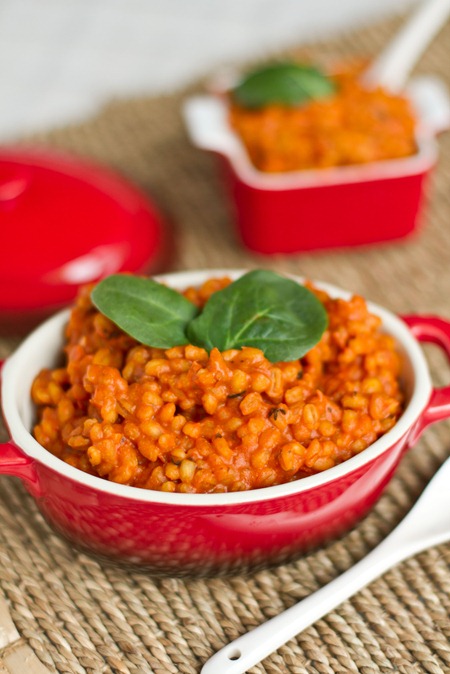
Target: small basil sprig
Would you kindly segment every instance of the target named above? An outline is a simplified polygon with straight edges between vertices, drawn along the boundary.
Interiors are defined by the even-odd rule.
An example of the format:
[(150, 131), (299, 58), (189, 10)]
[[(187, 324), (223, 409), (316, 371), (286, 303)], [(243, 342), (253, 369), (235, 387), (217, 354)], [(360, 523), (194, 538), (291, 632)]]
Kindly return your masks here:
[(125, 332), (141, 343), (158, 348), (167, 349), (177, 345), (182, 345), (188, 343), (185, 328), (198, 312), (198, 308), (179, 293), (151, 279), (122, 274), (109, 276), (100, 282), (92, 291), (91, 298), (94, 305)]
[(243, 107), (252, 108), (259, 108), (271, 104), (279, 104), (289, 106), (295, 106), (306, 102), (311, 99), (318, 99), (332, 95), (336, 89), (334, 83), (316, 67), (289, 62), (287, 63), (274, 63), (250, 72), (232, 91), (231, 95), (234, 101)]
[(201, 312), (177, 291), (149, 279), (124, 275), (114, 275), (106, 278), (95, 287), (91, 295), (94, 305), (123, 330), (142, 343), (150, 346), (165, 348), (191, 343), (205, 348), (209, 351), (216, 346), (220, 351), (247, 346), (260, 348), (267, 358), (273, 362), (299, 359), (318, 342), (327, 326), (327, 314), (322, 304), (311, 291), (294, 281), (269, 271), (255, 270), (245, 274), (225, 288), (212, 294)]

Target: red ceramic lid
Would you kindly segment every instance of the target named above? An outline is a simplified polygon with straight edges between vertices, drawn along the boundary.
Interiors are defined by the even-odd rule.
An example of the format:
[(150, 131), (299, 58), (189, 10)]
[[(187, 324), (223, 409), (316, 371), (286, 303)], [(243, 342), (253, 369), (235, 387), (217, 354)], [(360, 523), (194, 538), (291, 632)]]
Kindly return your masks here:
[(78, 159), (44, 150), (15, 149), (0, 151), (0, 312), (17, 313), (62, 305), (71, 301), (76, 294), (79, 286), (119, 271), (152, 272), (161, 254), (163, 232), (159, 216), (147, 197), (121, 177), (103, 167)]

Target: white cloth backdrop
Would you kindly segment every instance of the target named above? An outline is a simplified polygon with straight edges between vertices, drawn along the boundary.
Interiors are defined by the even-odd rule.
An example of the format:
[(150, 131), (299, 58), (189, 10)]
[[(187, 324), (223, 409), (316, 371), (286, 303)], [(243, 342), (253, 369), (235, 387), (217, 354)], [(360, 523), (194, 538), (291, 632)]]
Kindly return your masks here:
[(113, 97), (168, 91), (212, 70), (270, 49), (295, 44), (315, 36), (327, 35), (342, 27), (362, 24), (408, 7), (415, 0), (0, 0), (0, 140), (10, 140), (24, 133), (79, 119), (94, 112), (101, 104)]

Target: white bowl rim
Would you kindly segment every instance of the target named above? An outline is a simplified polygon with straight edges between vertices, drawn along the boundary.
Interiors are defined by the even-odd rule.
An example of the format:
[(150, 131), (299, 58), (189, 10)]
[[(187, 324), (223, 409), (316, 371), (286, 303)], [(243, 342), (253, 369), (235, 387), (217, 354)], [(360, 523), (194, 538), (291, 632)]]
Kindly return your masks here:
[[(23, 423), (16, 400), (16, 391), (21, 378), (21, 368), (39, 344), (49, 336), (59, 335), (67, 321), (70, 309), (59, 312), (32, 332), (6, 360), (1, 373), (3, 412), (12, 440), (29, 458), (48, 467), (60, 475), (94, 490), (129, 500), (178, 506), (206, 507), (227, 506), (252, 503), (290, 496), (311, 490), (349, 474), (378, 458), (404, 436), (418, 419), (428, 403), (432, 390), (432, 385), (428, 367), (424, 354), (405, 322), (388, 310), (373, 303), (367, 302), (370, 311), (380, 316), (387, 333), (393, 335), (409, 359), (414, 375), (415, 384), (411, 398), (404, 412), (393, 428), (366, 449), (341, 464), (314, 475), (284, 484), (245, 491), (208, 494), (194, 494), (170, 493), (119, 484), (88, 474), (60, 460), (39, 444)], [(170, 273), (154, 277), (179, 289), (192, 285), (197, 285), (209, 277), (229, 276), (235, 278), (248, 271), (224, 268)], [(354, 294), (327, 283), (312, 281), (316, 286), (334, 297), (349, 298)], [(302, 277), (285, 274), (301, 283), (306, 279)], [(31, 400), (22, 403), (32, 406)]]

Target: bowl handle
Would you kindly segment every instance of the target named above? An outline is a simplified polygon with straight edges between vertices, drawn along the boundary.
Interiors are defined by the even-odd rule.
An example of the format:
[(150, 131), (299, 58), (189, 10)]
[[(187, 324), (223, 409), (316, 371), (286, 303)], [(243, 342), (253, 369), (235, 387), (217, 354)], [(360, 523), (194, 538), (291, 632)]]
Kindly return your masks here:
[[(18, 477), (26, 483), (29, 490), (36, 497), (41, 495), (39, 480), (36, 470), (34, 460), (24, 454), (16, 444), (11, 439), (4, 443), (0, 443), (0, 475), (3, 474)], [(0, 372), (4, 361), (0, 359)]]
[[(424, 342), (433, 343), (441, 347), (450, 361), (450, 321), (434, 316), (402, 316), (403, 320), (407, 323), (412, 333), (419, 341)], [(446, 386), (441, 388), (434, 388), (427, 405), (416, 423), (411, 430), (408, 440), (411, 446), (428, 426), (433, 423), (450, 417), (450, 386)]]
[(202, 149), (219, 153), (225, 156), (232, 156), (239, 152), (240, 144), (235, 133), (230, 128), (228, 122), (228, 113), (227, 108), (223, 100), (216, 96), (206, 95), (199, 95), (190, 97), (184, 104), (182, 111), (188, 134), (193, 144)]
[(12, 440), (5, 443), (0, 443), (0, 474), (4, 474), (18, 477), (25, 481), (30, 487), (35, 495), (39, 490), (38, 479), (35, 468), (35, 463), (32, 459), (28, 457), (16, 446)]
[(450, 98), (448, 90), (445, 84), (439, 77), (427, 76), (414, 77), (409, 83), (407, 87), (407, 93), (412, 102), (418, 116), (420, 127), (425, 129), (434, 135), (444, 132), (450, 128)]

